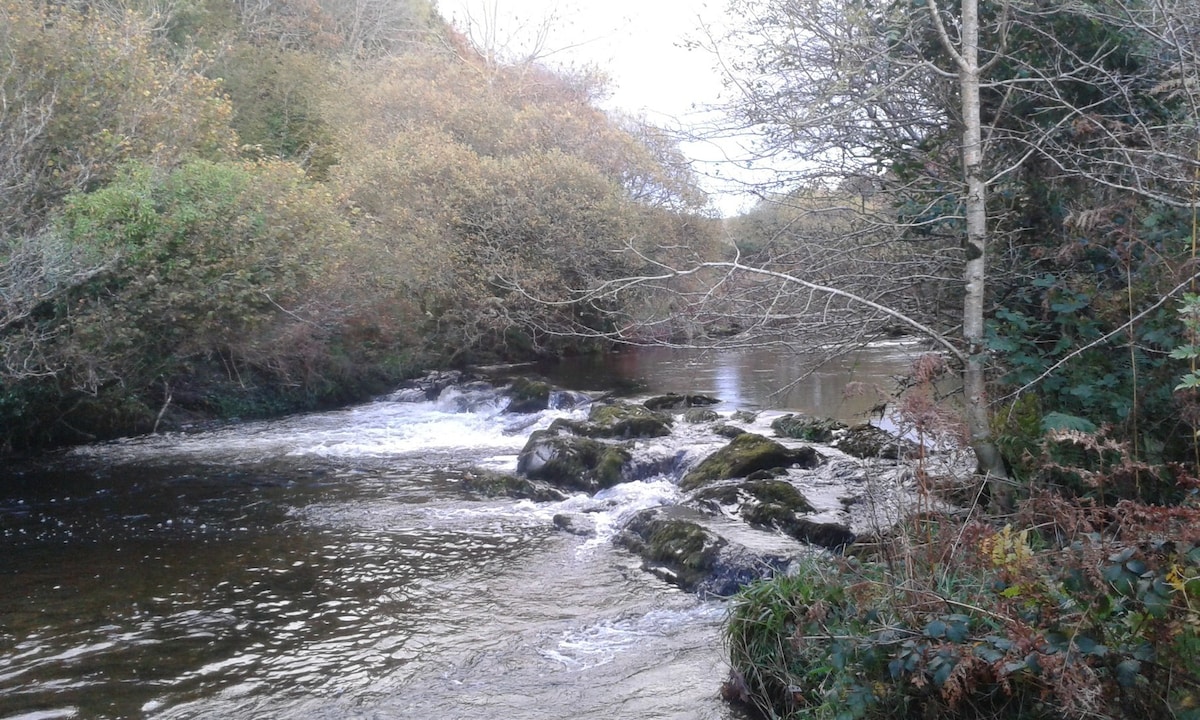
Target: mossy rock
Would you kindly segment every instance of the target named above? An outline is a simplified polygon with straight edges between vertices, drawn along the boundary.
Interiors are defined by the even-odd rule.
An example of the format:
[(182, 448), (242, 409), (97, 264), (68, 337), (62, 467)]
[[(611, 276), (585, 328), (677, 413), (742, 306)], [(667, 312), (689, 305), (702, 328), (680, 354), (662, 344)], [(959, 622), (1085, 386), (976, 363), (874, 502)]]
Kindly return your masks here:
[(727, 506), (736, 505), (743, 519), (750, 524), (784, 529), (790, 523), (797, 519), (797, 515), (814, 512), (815, 508), (795, 486), (785, 480), (775, 479), (758, 479), (706, 487), (697, 492), (693, 499), (701, 502), (708, 501)]
[(835, 431), (846, 429), (845, 424), (832, 419), (824, 418), (815, 418), (800, 414), (788, 414), (776, 419), (770, 424), (777, 436), (803, 440), (811, 442), (829, 443), (833, 440)]
[(718, 404), (720, 399), (709, 396), (698, 394), (686, 394), (669, 393), (647, 399), (643, 404), (647, 409), (656, 411), (665, 410), (682, 410), (695, 407), (703, 407)]
[(720, 419), (720, 415), (711, 409), (703, 408), (690, 408), (683, 413), (683, 420), (690, 424), (697, 424), (709, 422), (714, 422)]
[(546, 410), (549, 406), (552, 387), (547, 383), (526, 378), (516, 378), (505, 393), (510, 400), (505, 412), (516, 413), (534, 413)]
[(524, 477), (485, 470), (477, 469), (467, 472), (460, 481), (459, 487), (472, 495), (487, 497), (507, 497), (532, 500), (538, 502), (554, 502), (566, 499), (567, 495), (560, 490)]
[(847, 429), (838, 440), (835, 446), (840, 450), (852, 456), (867, 459), (879, 458), (895, 460), (917, 457), (918, 449), (916, 444), (908, 440), (900, 438), (877, 427), (867, 424), (861, 424)]
[(616, 542), (644, 559), (646, 569), (656, 573), (687, 591), (694, 590), (715, 568), (719, 551), (727, 542), (695, 522), (668, 516), (655, 507), (638, 513), (617, 536)]
[(530, 478), (544, 481), (555, 487), (592, 493), (624, 481), (623, 469), (632, 457), (625, 447), (561, 432), (562, 427), (553, 425), (548, 429), (533, 432), (518, 456), (517, 472)]
[(742, 489), (759, 503), (778, 505), (796, 513), (813, 513), (815, 509), (803, 494), (794, 485), (784, 480), (770, 479), (768, 480), (753, 480), (742, 484)]
[(737, 410), (731, 415), (730, 419), (734, 421), (748, 423), (752, 423), (756, 421), (758, 416), (758, 413), (746, 410)]
[(747, 476), (757, 471), (798, 466), (808, 468), (817, 466), (823, 459), (816, 451), (808, 447), (790, 449), (766, 437), (751, 433), (745, 433), (734, 438), (728, 445), (711, 455), (683, 477), (679, 486), (685, 490), (694, 490), (717, 481)]
[(673, 421), (668, 417), (650, 410), (642, 406), (622, 403), (604, 405), (594, 405), (589, 412), (589, 423), (595, 427), (582, 433), (594, 437), (603, 437), (624, 439), (662, 437), (669, 435)]

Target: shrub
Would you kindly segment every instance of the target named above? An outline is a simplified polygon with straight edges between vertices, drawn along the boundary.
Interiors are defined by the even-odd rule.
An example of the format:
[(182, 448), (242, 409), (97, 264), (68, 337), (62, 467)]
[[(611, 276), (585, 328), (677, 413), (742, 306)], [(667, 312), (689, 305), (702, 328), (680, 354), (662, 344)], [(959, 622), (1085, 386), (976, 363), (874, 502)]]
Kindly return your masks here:
[[(1163, 509), (1126, 503), (1117, 511), (1084, 508), (1043, 496), (1023, 510), (1025, 521), (1037, 520), (1055, 533), (928, 516), (879, 544), (873, 557), (814, 561), (795, 574), (748, 587), (735, 601), (726, 633), (733, 671), (725, 693), (755, 704), (769, 717), (802, 718), (989, 717), (1001, 718), (1122, 717), (1199, 718), (1200, 648), (1200, 512), (1194, 508)], [(1126, 522), (1118, 532), (1098, 532), (1119, 517)], [(1059, 517), (1047, 518), (1045, 508), (1053, 508)]]

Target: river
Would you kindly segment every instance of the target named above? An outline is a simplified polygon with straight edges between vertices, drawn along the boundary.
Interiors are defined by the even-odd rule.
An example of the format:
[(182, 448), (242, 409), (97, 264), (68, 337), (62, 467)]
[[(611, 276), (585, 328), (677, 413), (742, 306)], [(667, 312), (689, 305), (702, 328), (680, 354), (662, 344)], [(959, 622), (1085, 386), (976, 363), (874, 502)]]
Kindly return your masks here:
[[(386, 398), (344, 410), (86, 446), (0, 472), (0, 718), (219, 718), (606, 719), (729, 719), (739, 717), (717, 697), (725, 668), (719, 633), (725, 604), (699, 600), (640, 570), (637, 561), (608, 542), (622, 520), (637, 509), (672, 502), (680, 496), (671, 478), (656, 476), (557, 503), (471, 498), (459, 484), (476, 467), (511, 471), (529, 432), (582, 409), (549, 410), (531, 417), (506, 414), (495, 391), (451, 389), (434, 402), (405, 402)], [(564, 387), (593, 391), (635, 386), (636, 392), (707, 392), (723, 399), (717, 410), (794, 410), (860, 420), (877, 398), (842, 395), (847, 381), (886, 385), (907, 367), (913, 346), (895, 344), (867, 350), (778, 394), (796, 369), (772, 354), (646, 350), (543, 369)], [(552, 517), (562, 511), (588, 512), (597, 519), (598, 535), (587, 539), (554, 530)]]

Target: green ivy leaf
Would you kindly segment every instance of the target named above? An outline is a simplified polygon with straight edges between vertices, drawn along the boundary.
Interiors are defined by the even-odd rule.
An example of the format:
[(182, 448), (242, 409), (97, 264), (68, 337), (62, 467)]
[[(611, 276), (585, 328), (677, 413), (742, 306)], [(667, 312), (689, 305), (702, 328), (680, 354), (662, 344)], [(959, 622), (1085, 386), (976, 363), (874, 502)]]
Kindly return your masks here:
[(1116, 674), (1118, 683), (1123, 687), (1131, 687), (1135, 685), (1141, 668), (1141, 663), (1136, 660), (1130, 659), (1126, 659), (1118, 664), (1116, 668)]
[(924, 631), (925, 636), (934, 639), (939, 639), (945, 637), (947, 630), (947, 624), (941, 620), (932, 620), (926, 627)]

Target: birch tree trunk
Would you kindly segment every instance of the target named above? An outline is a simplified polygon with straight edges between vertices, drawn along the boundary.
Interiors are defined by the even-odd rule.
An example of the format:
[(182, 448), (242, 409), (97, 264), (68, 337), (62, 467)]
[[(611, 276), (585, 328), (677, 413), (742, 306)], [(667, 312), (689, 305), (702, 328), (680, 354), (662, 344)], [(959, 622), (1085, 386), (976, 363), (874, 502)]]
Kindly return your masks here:
[(1010, 505), (1011, 493), (1002, 457), (992, 438), (986, 391), (984, 332), (984, 314), (986, 287), (987, 229), (987, 183), (984, 175), (981, 113), (978, 0), (962, 0), (960, 44), (956, 48), (940, 18), (936, 0), (928, 0), (928, 7), (946, 50), (957, 63), (963, 123), (962, 144), (962, 165), (965, 179), (966, 259), (964, 270), (964, 288), (963, 335), (966, 359), (963, 371), (966, 418), (972, 447), (976, 454), (979, 472), (987, 477), (993, 503), (999, 506)]

